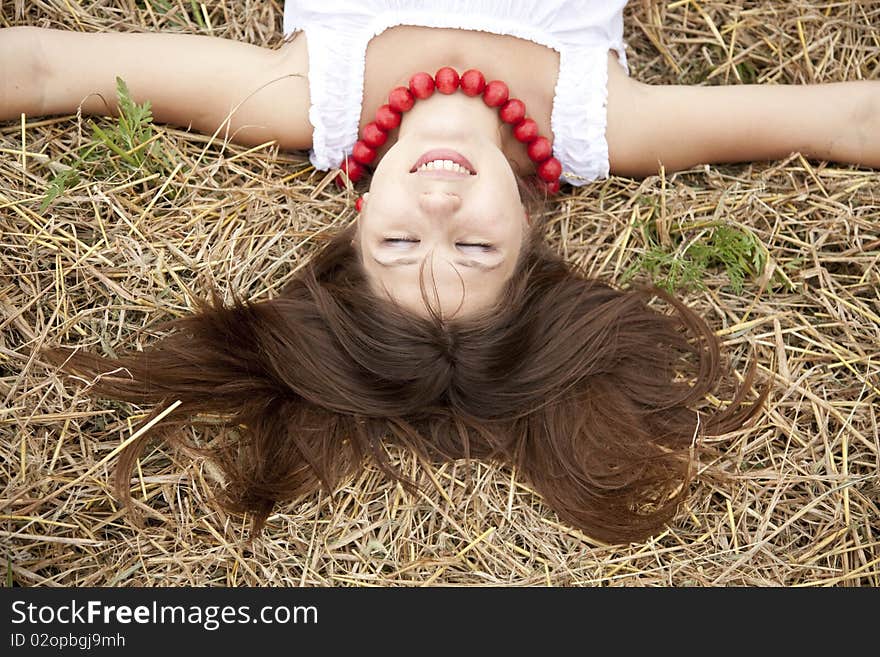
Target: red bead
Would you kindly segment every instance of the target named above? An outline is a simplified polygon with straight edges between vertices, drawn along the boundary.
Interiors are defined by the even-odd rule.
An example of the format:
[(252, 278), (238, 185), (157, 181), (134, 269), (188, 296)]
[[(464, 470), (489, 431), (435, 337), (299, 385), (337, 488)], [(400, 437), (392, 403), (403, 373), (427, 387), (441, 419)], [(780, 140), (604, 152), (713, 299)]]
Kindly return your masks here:
[(352, 182), (356, 182), (360, 180), (366, 172), (366, 168), (362, 165), (350, 157), (346, 157), (340, 167)]
[(351, 157), (358, 163), (366, 165), (371, 163), (376, 158), (376, 151), (360, 140), (354, 144)]
[(434, 77), (436, 88), (439, 92), (446, 94), (452, 94), (459, 88), (460, 78), (456, 70), (450, 67), (441, 67), (436, 73)]
[(537, 163), (543, 162), (552, 156), (552, 148), (550, 142), (544, 137), (538, 137), (529, 144), (527, 150), (529, 158), (534, 162)]
[(427, 72), (420, 72), (413, 75), (409, 82), (409, 88), (413, 96), (418, 99), (425, 99), (431, 96), (435, 89), (434, 79)]
[(362, 130), (361, 138), (366, 145), (372, 148), (377, 148), (382, 146), (387, 140), (387, 133), (380, 128), (375, 122), (369, 122)]
[(409, 111), (413, 106), (415, 101), (411, 92), (407, 87), (400, 86), (395, 88), (390, 92), (388, 104), (393, 111), (401, 113)]
[(546, 189), (549, 194), (555, 194), (559, 192), (560, 188), (560, 181), (556, 180), (552, 182), (547, 182), (543, 183)]
[(484, 75), (478, 69), (470, 69), (461, 74), (460, 84), (462, 91), (468, 96), (472, 97), (480, 95), (485, 90), (486, 82)]
[(550, 157), (537, 165), (537, 174), (540, 179), (548, 183), (558, 181), (562, 171), (561, 163), (554, 157)]
[(509, 124), (515, 125), (522, 121), (525, 116), (526, 106), (520, 99), (510, 99), (502, 106), (499, 112), (501, 120)]
[(346, 176), (353, 184), (361, 179), (366, 171), (365, 167), (347, 156), (340, 166), (342, 172), (335, 178), (335, 182), (338, 187), (343, 188), (346, 186)]
[(399, 126), (401, 119), (401, 115), (386, 104), (379, 107), (375, 116), (375, 122), (380, 129), (387, 132)]
[(499, 107), (506, 103), (509, 97), (509, 88), (503, 81), (497, 80), (488, 82), (483, 92), (483, 99), (486, 105), (490, 107)]
[(532, 118), (525, 118), (515, 126), (513, 133), (517, 140), (523, 143), (530, 143), (538, 137), (538, 125)]
[(356, 199), (355, 204), (355, 208), (357, 212), (361, 212), (362, 210), (363, 204), (364, 202), (363, 197), (359, 197)]

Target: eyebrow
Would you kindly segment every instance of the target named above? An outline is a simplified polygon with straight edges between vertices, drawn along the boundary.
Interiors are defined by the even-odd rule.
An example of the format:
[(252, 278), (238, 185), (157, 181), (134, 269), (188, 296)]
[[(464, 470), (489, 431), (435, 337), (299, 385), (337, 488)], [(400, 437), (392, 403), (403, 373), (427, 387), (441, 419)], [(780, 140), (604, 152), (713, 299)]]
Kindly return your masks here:
[[(471, 259), (469, 260), (456, 260), (454, 263), (462, 266), (476, 268), (486, 272), (494, 270), (500, 267), (503, 262), (502, 260), (493, 265), (488, 265), (476, 260)], [(384, 267), (390, 267), (403, 265), (416, 264), (420, 263), (419, 259), (413, 257), (407, 258), (399, 258), (391, 261), (385, 262), (379, 260), (373, 256), (373, 260), (378, 264)]]

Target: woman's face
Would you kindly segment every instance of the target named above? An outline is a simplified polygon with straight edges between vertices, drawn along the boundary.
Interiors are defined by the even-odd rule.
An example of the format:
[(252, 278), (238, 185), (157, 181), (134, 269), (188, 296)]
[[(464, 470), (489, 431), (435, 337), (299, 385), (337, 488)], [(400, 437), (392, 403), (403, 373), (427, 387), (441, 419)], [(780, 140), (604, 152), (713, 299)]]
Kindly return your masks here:
[(446, 319), (462, 317), (491, 306), (512, 274), (529, 225), (513, 171), (491, 132), (455, 128), (461, 123), (450, 117), (450, 123), (401, 135), (396, 144), (385, 154), (376, 168), (358, 220), (357, 241), (367, 276), (374, 291), (421, 315), (427, 314), (419, 282), (420, 267), (424, 265), (425, 288), (429, 304)]

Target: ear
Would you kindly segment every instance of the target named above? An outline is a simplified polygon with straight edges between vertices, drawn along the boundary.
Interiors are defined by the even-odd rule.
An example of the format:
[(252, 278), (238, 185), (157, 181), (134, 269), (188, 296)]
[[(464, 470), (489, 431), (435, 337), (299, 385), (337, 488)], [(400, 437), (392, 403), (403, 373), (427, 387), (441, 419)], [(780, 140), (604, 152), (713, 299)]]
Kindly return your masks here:
[(357, 197), (355, 201), (355, 209), (359, 216), (363, 212), (365, 203), (366, 202), (367, 192), (365, 194)]
[(364, 205), (366, 201), (365, 195), (357, 199), (361, 204), (361, 208), (356, 212), (352, 222), (354, 225), (354, 233), (353, 238), (349, 244), (360, 254), (360, 244), (359, 244), (362, 227), (362, 223), (360, 220), (364, 210)]
[(357, 197), (355, 200), (355, 209), (358, 214), (362, 211), (364, 201), (362, 197)]

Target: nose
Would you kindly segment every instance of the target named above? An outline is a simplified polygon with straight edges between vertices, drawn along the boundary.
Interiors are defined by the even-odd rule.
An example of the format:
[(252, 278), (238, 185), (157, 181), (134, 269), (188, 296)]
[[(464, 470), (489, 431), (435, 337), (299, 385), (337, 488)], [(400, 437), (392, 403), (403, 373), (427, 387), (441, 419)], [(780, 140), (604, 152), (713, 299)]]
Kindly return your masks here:
[(448, 215), (453, 213), (461, 206), (461, 198), (456, 194), (444, 192), (424, 192), (419, 197), (419, 204), (423, 211), (430, 215)]

